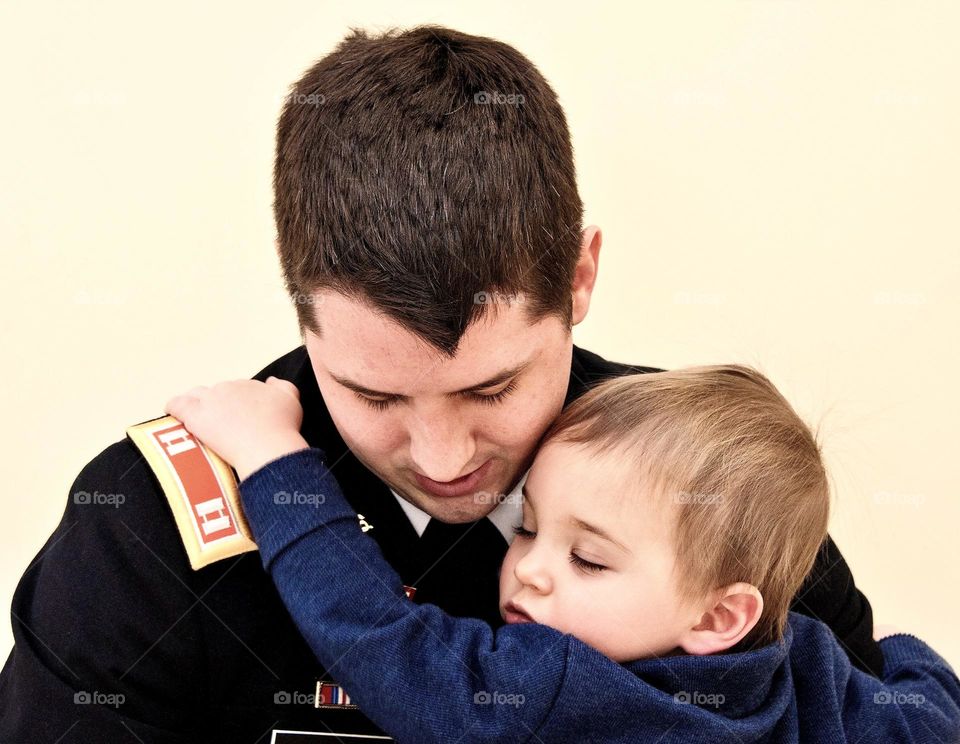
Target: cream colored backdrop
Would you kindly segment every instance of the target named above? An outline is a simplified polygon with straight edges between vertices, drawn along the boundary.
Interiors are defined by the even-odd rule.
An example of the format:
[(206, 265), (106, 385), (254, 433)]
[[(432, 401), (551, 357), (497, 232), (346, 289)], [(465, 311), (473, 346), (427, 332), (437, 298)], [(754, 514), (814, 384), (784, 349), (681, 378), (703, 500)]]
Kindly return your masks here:
[(735, 360), (761, 366), (810, 420), (820, 422), (837, 489), (831, 529), (881, 622), (894, 623), (928, 641), (955, 665), (960, 665), (958, 548), (960, 508), (956, 422), (960, 417), (958, 323), (960, 152), (960, 6), (952, 2), (722, 1), (559, 4), (544, 1), (465, 4), (359, 1), (346, 4), (318, 2), (132, 4), (112, 1), (4, 3), (0, 20), (0, 70), (5, 100), (0, 128), (0, 238), (3, 248), (3, 488), (0, 494), (0, 654), (10, 649), (9, 605), (14, 588), (61, 517), (72, 481), (86, 462), (123, 435), (125, 426), (160, 414), (166, 398), (191, 386), (251, 375), (299, 342), (293, 311), (285, 299), (274, 254), (270, 183), (275, 120), (287, 86), (356, 24), (372, 29), (434, 22), (513, 43), (537, 64), (556, 89), (569, 116), (587, 222), (601, 225), (605, 235), (594, 305), (574, 336), (575, 343), (617, 360), (665, 367)]

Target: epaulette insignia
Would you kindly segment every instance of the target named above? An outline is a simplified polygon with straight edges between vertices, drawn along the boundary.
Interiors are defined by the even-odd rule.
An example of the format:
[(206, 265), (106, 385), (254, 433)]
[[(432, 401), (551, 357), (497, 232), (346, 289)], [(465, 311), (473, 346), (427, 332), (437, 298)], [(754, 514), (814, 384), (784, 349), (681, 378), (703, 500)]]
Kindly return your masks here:
[(143, 455), (164, 491), (193, 569), (197, 570), (213, 562), (257, 549), (243, 514), (240, 502), (237, 477), (233, 469), (217, 455), (192, 436), (178, 419), (172, 416), (164, 416), (134, 425), (126, 429), (126, 433)]

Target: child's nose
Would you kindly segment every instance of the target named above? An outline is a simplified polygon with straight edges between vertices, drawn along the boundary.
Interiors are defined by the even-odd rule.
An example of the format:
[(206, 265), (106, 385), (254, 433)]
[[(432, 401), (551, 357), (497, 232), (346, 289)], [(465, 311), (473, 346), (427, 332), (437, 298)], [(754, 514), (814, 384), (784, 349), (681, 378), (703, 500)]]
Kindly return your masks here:
[(546, 557), (542, 551), (531, 549), (516, 562), (514, 569), (515, 576), (521, 583), (534, 589), (540, 593), (549, 593), (552, 589), (552, 579), (548, 569)]

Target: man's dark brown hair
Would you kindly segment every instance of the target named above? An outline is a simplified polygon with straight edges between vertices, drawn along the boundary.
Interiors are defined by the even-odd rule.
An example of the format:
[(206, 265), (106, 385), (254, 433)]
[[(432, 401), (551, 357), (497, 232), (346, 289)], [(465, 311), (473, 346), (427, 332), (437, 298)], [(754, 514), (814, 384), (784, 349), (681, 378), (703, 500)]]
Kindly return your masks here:
[(320, 334), (310, 297), (319, 289), (331, 289), (364, 301), (450, 357), (468, 326), (502, 301), (522, 303), (529, 323), (554, 314), (570, 327), (571, 287), (580, 247), (583, 207), (576, 185), (571, 144), (563, 110), (547, 81), (527, 58), (506, 43), (437, 26), (421, 26), (402, 32), (392, 29), (374, 37), (357, 28), (292, 86), (279, 119), (274, 178), (274, 207), (280, 260), (286, 288), (296, 307), (300, 331)]

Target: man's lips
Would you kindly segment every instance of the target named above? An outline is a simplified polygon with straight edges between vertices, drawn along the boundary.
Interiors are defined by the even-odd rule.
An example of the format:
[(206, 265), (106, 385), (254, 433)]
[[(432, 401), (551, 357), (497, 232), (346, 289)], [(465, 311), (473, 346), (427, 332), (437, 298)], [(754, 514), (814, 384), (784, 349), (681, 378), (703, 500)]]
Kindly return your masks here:
[(488, 459), (485, 463), (470, 473), (454, 480), (445, 482), (439, 482), (415, 472), (416, 480), (421, 489), (437, 497), (452, 497), (461, 496), (475, 491), (491, 467), (492, 460)]
[(508, 602), (504, 608), (504, 618), (506, 623), (510, 624), (527, 623), (531, 623), (536, 622), (521, 607), (512, 602)]

